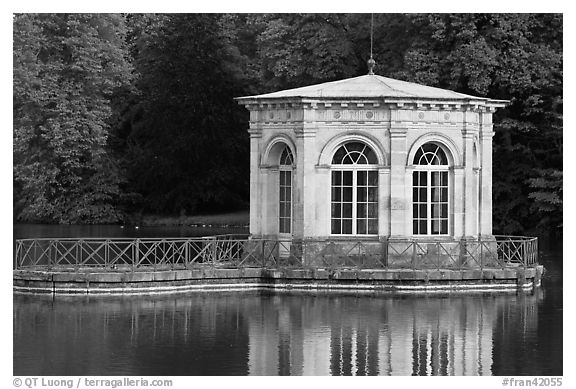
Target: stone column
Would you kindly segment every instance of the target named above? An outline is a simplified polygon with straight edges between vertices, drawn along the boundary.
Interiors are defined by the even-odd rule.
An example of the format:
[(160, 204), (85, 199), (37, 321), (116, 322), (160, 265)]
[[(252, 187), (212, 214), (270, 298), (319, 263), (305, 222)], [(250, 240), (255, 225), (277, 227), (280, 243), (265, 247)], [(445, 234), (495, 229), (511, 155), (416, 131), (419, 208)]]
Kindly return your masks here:
[(314, 183), (316, 190), (316, 236), (323, 237), (328, 237), (331, 233), (331, 174), (330, 166), (315, 166), (315, 178)]
[[(302, 238), (317, 237), (317, 216), (316, 212), (317, 204), (317, 192), (316, 171), (317, 155), (315, 142), (316, 140), (316, 128), (305, 128), (296, 134), (298, 144), (301, 144), (298, 160), (299, 164), (298, 167), (301, 178), (300, 192), (303, 196), (300, 200), (302, 223)], [(325, 192), (327, 188), (321, 188)]]
[(464, 156), (463, 154), (464, 174), (464, 189), (463, 193), (464, 197), (464, 237), (471, 238), (477, 235), (477, 201), (476, 203), (477, 195), (474, 191), (476, 177), (474, 173), (473, 132), (465, 128), (463, 132)]
[(260, 168), (260, 145), (262, 138), (262, 130), (258, 128), (250, 128), (248, 132), (250, 136), (250, 234), (253, 236), (260, 236), (262, 233), (261, 218), (262, 216), (261, 211), (263, 206), (262, 197), (262, 180)]
[(405, 180), (407, 151), (406, 146), (406, 138), (407, 128), (393, 123), (390, 129), (390, 223), (390, 238), (406, 238), (406, 211), (407, 207), (406, 190), (406, 184)]
[(390, 167), (380, 167), (378, 173), (379, 192), (378, 215), (379, 219), (378, 224), (379, 237), (389, 237), (391, 229), (390, 202)]
[(491, 237), (493, 233), (492, 230), (492, 138), (494, 134), (492, 130), (492, 125), (488, 125), (483, 124), (480, 136), (480, 151), (479, 149), (481, 163), (480, 188), (480, 194), (481, 198), (480, 205), (480, 234), (484, 237)]
[(453, 169), (453, 189), (454, 187), (453, 194), (452, 202), (453, 216), (453, 235), (455, 239), (459, 239), (463, 236), (464, 232), (464, 168), (461, 166), (455, 166)]
[(279, 230), (278, 208), (279, 200), (279, 171), (278, 167), (268, 167), (264, 168), (261, 168), (262, 187), (261, 188), (261, 210), (262, 224), (261, 229), (264, 236), (268, 237), (272, 236), (276, 237)]

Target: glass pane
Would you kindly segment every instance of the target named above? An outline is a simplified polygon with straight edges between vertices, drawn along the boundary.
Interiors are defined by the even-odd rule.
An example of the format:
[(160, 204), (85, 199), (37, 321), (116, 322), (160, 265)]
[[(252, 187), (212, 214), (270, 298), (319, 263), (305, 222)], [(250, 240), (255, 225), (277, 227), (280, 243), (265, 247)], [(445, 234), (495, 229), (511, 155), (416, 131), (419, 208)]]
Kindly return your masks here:
[(341, 221), (338, 219), (332, 219), (331, 228), (331, 233), (334, 234), (341, 234)]
[(441, 183), (440, 178), (440, 172), (431, 172), (432, 184), (434, 186), (440, 186)]
[(421, 164), (421, 163), (423, 152), (422, 148), (420, 147), (417, 151), (414, 158), (414, 162), (412, 162), (416, 165), (417, 164)]
[(413, 223), (413, 234), (419, 234), (418, 227), (418, 221), (414, 220)]
[(339, 148), (334, 155), (332, 160), (332, 164), (342, 164), (344, 156), (346, 156), (347, 152), (343, 145), (342, 147)]
[(341, 188), (332, 187), (332, 201), (340, 202), (342, 197), (341, 192), (342, 191)]
[(418, 218), (419, 216), (418, 210), (419, 208), (417, 204), (414, 204), (413, 207), (413, 218)]
[(348, 202), (352, 202), (352, 189), (354, 188), (349, 187), (345, 187), (342, 189), (343, 193), (343, 201)]
[(432, 222), (432, 234), (440, 234), (440, 221), (435, 219), (433, 219)]
[(357, 152), (353, 152), (349, 154), (353, 162), (353, 163), (360, 164), (367, 164), (367, 160), (364, 154)]
[(441, 234), (448, 234), (448, 220), (442, 220), (441, 223)]
[(368, 174), (368, 185), (373, 186), (377, 186), (378, 184), (378, 172), (376, 171), (369, 171)]
[(286, 185), (291, 185), (291, 172), (287, 171), (285, 175), (286, 176), (286, 180), (285, 178)]
[(289, 185), (286, 189), (286, 201), (291, 201), (291, 188)]
[(367, 232), (367, 224), (365, 219), (358, 219), (357, 222), (357, 234), (366, 234)]
[(358, 171), (357, 174), (357, 185), (359, 186), (363, 186), (367, 185), (367, 173), (369, 172), (363, 171)]
[(440, 148), (439, 147), (437, 154), (437, 155), (439, 158), (441, 164), (444, 165), (448, 165), (448, 163), (446, 155), (444, 151)]
[(448, 217), (448, 205), (446, 204), (442, 204), (441, 207), (441, 217), (446, 218)]
[(428, 179), (428, 175), (427, 172), (419, 172), (420, 174), (420, 186), (427, 186)]
[(446, 188), (442, 188), (441, 190), (442, 192), (441, 201), (446, 202), (448, 201), (448, 189)]
[(378, 221), (375, 219), (369, 219), (368, 222), (368, 234), (378, 234)]
[(360, 152), (364, 150), (366, 146), (362, 143), (358, 142), (350, 142), (345, 145), (348, 152)]
[(438, 188), (432, 187), (431, 192), (431, 201), (436, 202), (440, 201), (440, 192)]
[(365, 151), (366, 157), (368, 161), (369, 164), (377, 164), (378, 162), (377, 157), (375, 153), (370, 147), (366, 147)]
[(346, 186), (352, 186), (352, 171), (344, 171), (343, 173), (342, 171), (343, 177), (343, 185)]
[(360, 202), (366, 202), (368, 193), (367, 194), (368, 190), (366, 187), (359, 187), (357, 190), (357, 201)]
[(377, 202), (378, 200), (378, 192), (377, 187), (369, 187), (368, 190), (368, 201), (373, 202)]
[(352, 204), (350, 203), (346, 203), (342, 204), (342, 216), (346, 218), (351, 218), (352, 216)]
[(352, 232), (352, 220), (350, 219), (346, 219), (342, 220), (342, 233), (345, 234), (351, 234)]
[(367, 205), (365, 204), (359, 203), (357, 206), (357, 218), (363, 218), (367, 217)]
[(417, 188), (413, 188), (413, 200), (414, 202), (418, 202), (420, 201), (419, 194), (419, 190)]
[(423, 201), (422, 202), (426, 201), (427, 198), (426, 193), (426, 188), (420, 188), (419, 191), (419, 201)]
[(334, 204), (333, 202), (332, 207), (331, 214), (333, 218), (340, 218), (341, 216), (341, 204)]
[(440, 216), (440, 209), (439, 205), (435, 204), (432, 204), (432, 217), (435, 218), (439, 218)]
[(335, 186), (340, 186), (342, 182), (342, 172), (338, 171), (333, 171), (332, 174), (332, 185)]
[(418, 181), (419, 176), (419, 172), (414, 172), (413, 175), (413, 185), (412, 183), (413, 187), (419, 186), (418, 185), (419, 179)]
[(427, 204), (421, 204), (419, 205), (420, 211), (420, 217), (425, 218), (427, 217)]
[(420, 220), (419, 223), (419, 233), (422, 234), (427, 234), (427, 231), (426, 220)]
[(375, 220), (378, 216), (378, 204), (376, 203), (368, 203), (368, 217), (371, 218), (375, 218)]
[(284, 219), (281, 219), (281, 231), (279, 232), (286, 233), (290, 233), (290, 219), (286, 218), (282, 218)]
[(448, 172), (441, 172), (441, 182), (442, 186), (448, 186)]

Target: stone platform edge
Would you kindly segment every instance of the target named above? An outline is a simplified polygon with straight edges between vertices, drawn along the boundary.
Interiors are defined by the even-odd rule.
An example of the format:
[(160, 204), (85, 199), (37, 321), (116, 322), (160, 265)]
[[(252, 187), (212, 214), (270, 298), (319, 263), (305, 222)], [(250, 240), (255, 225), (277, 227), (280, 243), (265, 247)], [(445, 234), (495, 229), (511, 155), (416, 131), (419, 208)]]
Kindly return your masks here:
[(142, 271), (61, 271), (13, 270), (13, 290), (17, 293), (64, 294), (146, 294), (173, 293), (189, 291), (219, 291), (270, 290), (313, 291), (402, 292), (414, 293), (472, 291), (480, 292), (530, 290), (539, 286), (544, 270), (542, 265), (530, 268), (480, 269), (454, 270), (370, 269), (357, 270), (343, 269), (282, 269), (242, 268), (236, 269), (214, 268), (201, 268), (182, 270)]

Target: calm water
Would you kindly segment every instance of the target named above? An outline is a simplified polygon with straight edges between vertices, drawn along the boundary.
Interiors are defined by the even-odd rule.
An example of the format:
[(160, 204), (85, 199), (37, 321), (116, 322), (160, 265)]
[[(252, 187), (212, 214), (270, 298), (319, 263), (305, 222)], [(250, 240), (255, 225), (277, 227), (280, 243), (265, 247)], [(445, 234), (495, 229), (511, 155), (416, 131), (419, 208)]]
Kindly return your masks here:
[[(444, 375), (562, 375), (562, 259), (560, 253), (543, 253), (541, 260), (547, 269), (542, 288), (531, 294), (452, 295), (434, 296), (346, 295), (327, 294), (213, 293), (202, 292), (163, 296), (99, 297), (51, 297), (15, 295), (13, 308), (14, 332), (14, 375)], [(73, 233), (63, 227), (17, 226), (14, 236), (87, 236), (88, 226)], [(163, 229), (153, 232), (167, 236), (204, 235), (203, 231), (189, 232)], [(99, 236), (114, 236), (117, 227), (90, 227)], [(151, 232), (140, 229), (139, 234)]]

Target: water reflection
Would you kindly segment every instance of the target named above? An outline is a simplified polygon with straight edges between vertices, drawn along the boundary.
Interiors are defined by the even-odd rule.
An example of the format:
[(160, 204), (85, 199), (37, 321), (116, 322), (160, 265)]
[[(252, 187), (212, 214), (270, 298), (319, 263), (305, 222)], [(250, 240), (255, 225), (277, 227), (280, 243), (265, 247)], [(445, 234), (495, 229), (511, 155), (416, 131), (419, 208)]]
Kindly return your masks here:
[[(14, 375), (20, 375), (359, 375), (497, 375), (495, 360), (510, 353), (518, 360), (527, 357), (512, 353), (529, 346), (538, 328), (538, 309), (542, 297), (541, 291), (533, 295), (463, 295), (416, 297), (308, 295), (276, 295), (256, 293), (240, 294), (194, 294), (148, 297), (64, 297), (14, 296)], [(514, 374), (529, 374), (517, 370)]]

